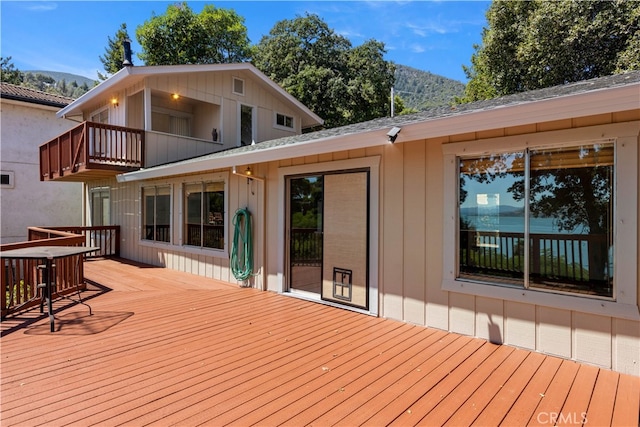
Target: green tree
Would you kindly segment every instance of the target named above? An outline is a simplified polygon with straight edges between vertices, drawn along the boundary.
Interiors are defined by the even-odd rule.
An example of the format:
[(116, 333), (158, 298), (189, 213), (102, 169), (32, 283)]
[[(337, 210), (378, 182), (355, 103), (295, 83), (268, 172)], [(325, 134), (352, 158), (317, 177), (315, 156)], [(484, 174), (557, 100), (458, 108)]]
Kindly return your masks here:
[(248, 60), (251, 54), (251, 48), (243, 18), (237, 15), (235, 11), (217, 8), (212, 5), (206, 5), (198, 15), (184, 2), (168, 6), (165, 14), (154, 16), (136, 29), (136, 37), (142, 48), (142, 52), (138, 56), (147, 65), (201, 64), (242, 62)]
[(329, 128), (362, 121), (388, 115), (390, 110), (390, 94), (394, 79), (394, 65), (382, 59), (385, 52), (383, 44), (372, 39), (354, 49), (349, 40), (335, 33), (318, 15), (308, 14), (291, 20), (284, 20), (277, 22), (268, 35), (264, 36), (254, 50), (254, 65), (326, 121), (325, 126)]
[(109, 74), (114, 74), (124, 67), (124, 49), (123, 44), (125, 41), (130, 39), (127, 29), (126, 23), (122, 23), (115, 35), (114, 38), (108, 37), (108, 45), (105, 49), (105, 55), (98, 57), (102, 63), (107, 74), (105, 76), (98, 71), (98, 78), (101, 80), (106, 80)]
[(22, 83), (24, 76), (22, 72), (15, 68), (14, 64), (11, 61), (11, 57), (0, 57), (1, 73), (0, 71), (1, 81), (17, 85), (19, 85)]
[(552, 1), (543, 0), (517, 1), (494, 0), (487, 12), (488, 27), (483, 30), (481, 46), (476, 44), (470, 67), (463, 67), (469, 81), (466, 88), (464, 101), (473, 101), (619, 73), (640, 68), (640, 2), (619, 0), (597, 0), (584, 2), (572, 0)]

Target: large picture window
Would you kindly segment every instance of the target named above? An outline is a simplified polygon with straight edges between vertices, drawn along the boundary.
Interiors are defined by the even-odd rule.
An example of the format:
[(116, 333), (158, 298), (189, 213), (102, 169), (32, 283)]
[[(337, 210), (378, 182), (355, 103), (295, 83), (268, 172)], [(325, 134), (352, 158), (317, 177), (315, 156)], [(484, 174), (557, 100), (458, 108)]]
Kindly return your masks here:
[(184, 234), (184, 241), (186, 245), (208, 248), (224, 249), (225, 223), (225, 207), (224, 182), (203, 182), (184, 185), (184, 209), (185, 213)]
[(171, 242), (171, 186), (153, 186), (142, 188), (143, 208), (142, 216), (143, 220), (143, 232), (142, 239), (161, 242)]
[(613, 143), (604, 142), (573, 147), (548, 149), (536, 149), (488, 154), (472, 157), (458, 157), (459, 177), (459, 199), (458, 279), (566, 293), (613, 297), (614, 147)]

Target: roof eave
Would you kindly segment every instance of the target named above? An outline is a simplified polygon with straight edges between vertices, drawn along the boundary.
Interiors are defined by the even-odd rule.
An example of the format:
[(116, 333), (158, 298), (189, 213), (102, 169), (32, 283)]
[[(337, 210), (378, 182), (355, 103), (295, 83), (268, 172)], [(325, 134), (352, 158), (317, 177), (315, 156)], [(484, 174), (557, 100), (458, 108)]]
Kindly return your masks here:
[(111, 77), (86, 93), (64, 108), (57, 113), (58, 117), (77, 114), (79, 109), (86, 103), (91, 100), (102, 95), (132, 75), (147, 76), (165, 74), (175, 74), (199, 72), (214, 71), (238, 71), (243, 70), (251, 72), (288, 101), (297, 107), (306, 117), (305, 123), (312, 122), (307, 127), (323, 124), (324, 120), (318, 116), (303, 104), (270, 79), (250, 63), (233, 63), (231, 64), (210, 64), (188, 65), (146, 66), (134, 67), (136, 66), (125, 67), (116, 73)]

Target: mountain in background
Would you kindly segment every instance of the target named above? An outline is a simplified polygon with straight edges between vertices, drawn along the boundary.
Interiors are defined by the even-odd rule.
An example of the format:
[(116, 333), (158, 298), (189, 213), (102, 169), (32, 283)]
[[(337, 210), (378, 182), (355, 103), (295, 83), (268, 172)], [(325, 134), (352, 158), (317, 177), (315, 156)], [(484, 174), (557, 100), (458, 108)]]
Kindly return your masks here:
[(78, 98), (88, 91), (97, 84), (96, 80), (91, 79), (83, 76), (61, 72), (37, 70), (32, 70), (28, 71), (23, 71), (23, 81), (21, 85), (27, 87), (45, 92), (64, 96), (72, 98)]
[(79, 75), (61, 72), (51, 71), (32, 70), (30, 71), (24, 71), (24, 73), (30, 73), (35, 75), (40, 74), (53, 78), (56, 82), (64, 80), (69, 84), (75, 81), (79, 87), (86, 83), (89, 88), (93, 87), (98, 79), (92, 79)]
[(457, 97), (462, 97), (464, 94), (465, 85), (459, 81), (451, 79), (425, 71), (402, 65), (396, 63), (395, 82), (394, 89), (396, 94), (403, 100), (406, 108), (411, 108), (420, 111), (433, 107), (451, 105)]

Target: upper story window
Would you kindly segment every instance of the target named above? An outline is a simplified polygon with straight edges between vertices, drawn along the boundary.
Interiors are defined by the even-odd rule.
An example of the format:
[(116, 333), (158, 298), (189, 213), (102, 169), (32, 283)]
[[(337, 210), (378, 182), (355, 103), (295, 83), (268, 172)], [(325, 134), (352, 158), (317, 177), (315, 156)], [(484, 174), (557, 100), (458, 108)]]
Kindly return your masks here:
[(285, 128), (288, 130), (293, 130), (294, 128), (294, 121), (293, 117), (283, 114), (279, 113), (275, 113), (275, 122), (276, 126)]
[(185, 245), (194, 246), (203, 248), (224, 249), (226, 232), (225, 197), (225, 183), (221, 181), (215, 182), (203, 182), (184, 184), (184, 235), (183, 240)]
[(191, 129), (191, 115), (187, 113), (161, 108), (154, 107), (152, 110), (152, 130), (159, 132), (168, 133), (175, 135), (191, 137), (192, 135)]
[(109, 109), (110, 108), (106, 107), (105, 108), (96, 112), (91, 115), (90, 121), (96, 123), (108, 124), (109, 122)]
[(171, 242), (171, 185), (165, 185), (163, 186), (151, 186), (142, 188), (142, 223), (142, 239), (146, 240), (162, 242)]
[(232, 91), (234, 94), (244, 96), (245, 94), (244, 80), (234, 77), (233, 76), (232, 87)]
[(490, 153), (477, 156), (458, 157), (458, 279), (547, 291), (604, 297), (614, 297), (614, 143), (607, 141), (594, 143), (560, 148), (528, 149)]

